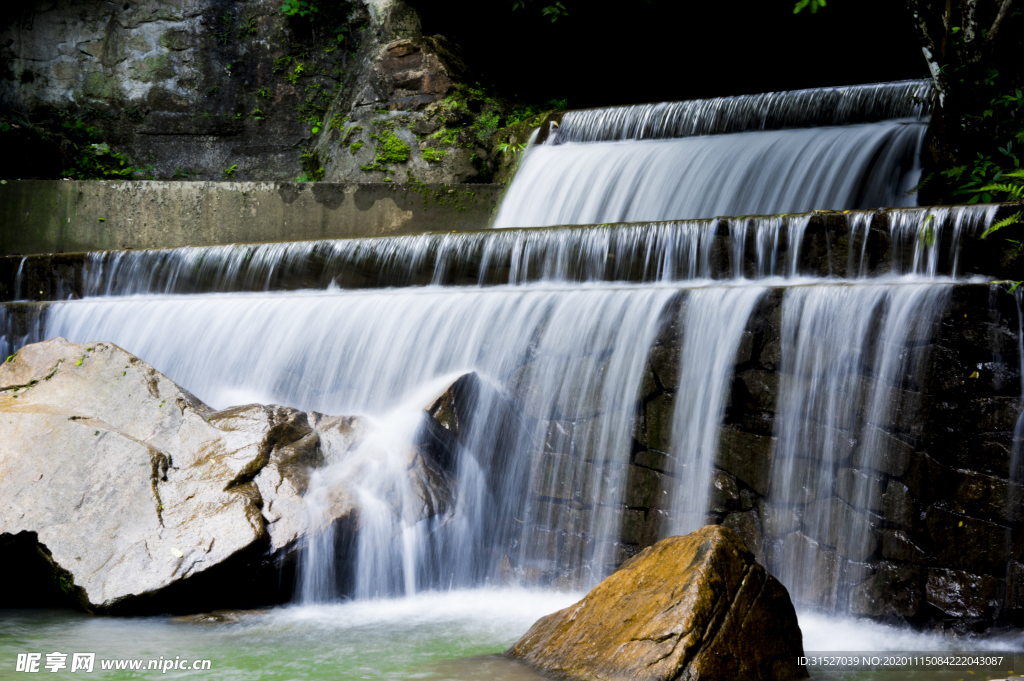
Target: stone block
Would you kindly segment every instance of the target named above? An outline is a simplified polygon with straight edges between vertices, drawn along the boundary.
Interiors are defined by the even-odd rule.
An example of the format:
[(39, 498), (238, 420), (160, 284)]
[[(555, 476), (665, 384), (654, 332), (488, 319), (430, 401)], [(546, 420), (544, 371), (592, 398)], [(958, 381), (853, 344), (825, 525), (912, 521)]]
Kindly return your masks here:
[(590, 549), (592, 542), (588, 537), (578, 534), (568, 533), (563, 535), (562, 540), (561, 549), (558, 555), (558, 563), (561, 568), (566, 569), (574, 569), (586, 563), (590, 558)]
[(976, 400), (969, 406), (970, 412), (976, 423), (978, 429), (985, 431), (1013, 431), (1024, 407), (1020, 397), (989, 397)]
[(985, 575), (978, 575), (958, 570), (931, 568), (927, 573), (925, 587), (927, 602), (951, 617), (991, 618), (998, 615), (1003, 598), (1002, 586), (996, 578)]
[(661, 389), (658, 384), (651, 364), (647, 362), (644, 367), (639, 394), (640, 400), (645, 400)]
[(959, 471), (953, 475), (959, 479), (954, 496), (954, 502), (963, 509), (965, 514), (1010, 523), (1016, 523), (1024, 519), (1024, 486), (1002, 478), (966, 471)]
[(668, 492), (667, 477), (653, 470), (637, 466), (629, 466), (627, 470), (628, 480), (626, 489), (625, 502), (628, 507), (637, 508), (647, 508), (667, 505)]
[(626, 509), (621, 515), (620, 536), (622, 543), (638, 545), (642, 543), (645, 520), (645, 515), (643, 511)]
[(666, 389), (672, 391), (677, 390), (679, 383), (679, 348), (678, 343), (657, 345), (650, 350), (649, 363), (662, 386)]
[(1007, 587), (1004, 605), (1005, 609), (1009, 611), (1020, 611), (1024, 610), (1024, 565), (1015, 560), (1009, 562), (1007, 573)]
[(646, 512), (644, 525), (641, 540), (638, 547), (641, 549), (654, 544), (658, 541), (663, 533), (667, 531), (671, 524), (671, 519), (668, 513), (659, 508), (651, 508)]
[(563, 501), (576, 500), (587, 500), (592, 488), (594, 476), (600, 474), (600, 468), (570, 455), (535, 453), (539, 458), (532, 479), (532, 491), (535, 496)]
[(824, 547), (818, 542), (798, 531), (787, 534), (783, 542), (781, 565), (789, 583), (792, 600), (831, 611), (836, 605), (839, 558), (835, 552)]
[(594, 561), (601, 565), (605, 565), (616, 567), (620, 565), (635, 554), (635, 547), (631, 547), (620, 542), (601, 542), (596, 545), (594, 557)]
[(917, 511), (914, 498), (907, 486), (897, 480), (889, 479), (882, 502), (882, 516), (886, 521), (910, 530), (916, 525), (917, 517)]
[(898, 477), (902, 477), (906, 471), (915, 450), (913, 446), (904, 442), (891, 434), (871, 425), (866, 425), (862, 434), (862, 442), (855, 452), (853, 459), (853, 466), (860, 468), (871, 468)]
[(778, 374), (761, 370), (753, 369), (742, 373), (739, 378), (750, 397), (752, 408), (764, 411), (775, 411), (777, 399), (779, 392), (779, 381)]
[(835, 470), (833, 464), (829, 461), (814, 460), (794, 457), (782, 462), (776, 463), (769, 496), (774, 503), (782, 505), (811, 503), (817, 499), (831, 497), (834, 484)]
[(753, 349), (754, 334), (748, 331), (744, 331), (741, 335), (737, 351), (735, 362), (738, 366), (751, 361)]
[(852, 468), (842, 468), (837, 472), (836, 481), (837, 496), (855, 508), (868, 510), (874, 512), (881, 512), (883, 505), (883, 496), (885, 489), (885, 483), (880, 479), (869, 474), (865, 471)]
[(859, 584), (871, 577), (874, 571), (871, 565), (867, 563), (861, 563), (850, 561), (844, 561), (843, 568), (843, 582), (850, 586)]
[(664, 472), (670, 472), (674, 470), (675, 464), (675, 459), (666, 453), (655, 450), (645, 450), (636, 454), (633, 461), (636, 465)]
[(906, 390), (878, 384), (872, 379), (864, 378), (862, 384), (864, 400), (862, 406), (862, 420), (884, 431), (909, 433), (913, 436), (920, 436), (929, 420), (934, 401), (928, 396), (920, 392)]
[(826, 425), (812, 421), (804, 420), (796, 425), (797, 431), (792, 434), (799, 447), (795, 454), (801, 457), (817, 461), (827, 461), (842, 465), (847, 465), (854, 451), (856, 441), (851, 430)]
[(761, 519), (765, 536), (777, 537), (788, 534), (799, 529), (800, 525), (800, 516), (794, 508), (782, 506), (776, 506), (761, 498), (757, 503), (758, 514)]
[(839, 499), (829, 499), (815, 502), (805, 508), (802, 520), (803, 532), (830, 547), (835, 548), (840, 555), (857, 562), (865, 562), (873, 556), (878, 547), (878, 539), (872, 529), (872, 524), (865, 514), (856, 510)]
[(882, 549), (882, 555), (885, 559), (917, 564), (928, 564), (928, 556), (925, 551), (915, 544), (904, 530), (890, 529), (882, 529), (877, 531), (881, 539)]
[(780, 366), (781, 347), (781, 343), (778, 337), (765, 342), (759, 355), (759, 363), (766, 369), (770, 371), (774, 370)]
[(533, 527), (527, 531), (525, 543), (525, 561), (543, 569), (549, 564), (553, 564), (558, 556), (558, 545), (559, 533), (553, 530), (549, 530)]
[(762, 496), (767, 496), (770, 479), (771, 467), (776, 445), (776, 438), (748, 433), (724, 426), (721, 431), (718, 451), (716, 455), (715, 465), (733, 475)]
[(573, 453), (572, 446), (574, 431), (574, 422), (568, 421), (551, 420), (547, 421), (545, 430), (544, 451), (561, 454), (568, 454)]
[(740, 497), (738, 487), (734, 479), (729, 474), (717, 469), (712, 474), (709, 501), (709, 510), (713, 513), (725, 513), (735, 509), (738, 505)]
[(670, 395), (661, 395), (647, 402), (645, 406), (646, 446), (652, 449), (670, 453), (672, 442), (672, 425), (674, 418), (674, 398)]
[(933, 500), (947, 498), (950, 493), (948, 489), (949, 469), (924, 452), (917, 452), (913, 457), (903, 481), (917, 500), (924, 506), (929, 505)]
[(878, 564), (876, 574), (852, 588), (850, 595), (850, 613), (878, 617), (883, 616), (914, 617), (924, 602), (923, 569), (917, 566), (906, 565), (884, 562)]
[(926, 511), (925, 522), (935, 547), (934, 554), (939, 565), (979, 574), (1004, 575), (1010, 558), (1011, 536), (1009, 528), (987, 521), (958, 514), (938, 505), (933, 505)]
[(593, 418), (575, 422), (572, 429), (572, 452), (582, 459), (598, 462), (621, 463), (627, 462), (632, 448), (632, 442), (620, 435), (632, 431), (635, 414), (631, 412), (615, 411), (602, 414)]

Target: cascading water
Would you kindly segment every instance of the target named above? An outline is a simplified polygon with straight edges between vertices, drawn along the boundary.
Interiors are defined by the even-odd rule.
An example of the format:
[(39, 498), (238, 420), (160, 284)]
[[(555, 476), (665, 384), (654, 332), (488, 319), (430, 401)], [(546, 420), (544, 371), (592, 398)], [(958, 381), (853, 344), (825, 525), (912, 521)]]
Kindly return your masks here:
[[(406, 251), (390, 241), (389, 259), (416, 263), (426, 241), (439, 252), (478, 253), (480, 260), (516, 263), (504, 273), (513, 283), (482, 287), (426, 287), (352, 291), (340, 290), (189, 295), (107, 296), (51, 305), (33, 335), (81, 340), (104, 338), (136, 352), (215, 407), (248, 402), (277, 402), (323, 413), (368, 415), (374, 434), (354, 458), (317, 473), (308, 496), (314, 527), (336, 480), (356, 481), (367, 519), (355, 551), (358, 556), (352, 593), (362, 596), (409, 593), (432, 586), (477, 584), (492, 578), (505, 555), (524, 567), (552, 560), (580, 586), (602, 576), (620, 530), (636, 398), (643, 380), (647, 349), (670, 318), (682, 332), (669, 456), (674, 463), (663, 534), (687, 531), (703, 522), (709, 479), (737, 352), (752, 311), (770, 285), (816, 282), (799, 276), (800, 246), (808, 221), (801, 217), (734, 220), (724, 241), (715, 241), (721, 225), (714, 221), (570, 230), (504, 231), (446, 239), (445, 249), (423, 237), (405, 239)], [(475, 371), (492, 386), (464, 445), (456, 504), (437, 520), (406, 523), (402, 509), (416, 503), (391, 455), (410, 447), (423, 414), (416, 393), (464, 371)], [(830, 313), (871, 330), (881, 304), (936, 286), (867, 281), (853, 285), (799, 286), (786, 295), (785, 362), (801, 341), (815, 348), (821, 338), (794, 329), (834, 328), (845, 343), (858, 336), (845, 327), (828, 325), (796, 301), (845, 292)], [(331, 528), (326, 528), (303, 557), (302, 598), (317, 603), (340, 596)], [(558, 480), (581, 510), (574, 522), (577, 539), (557, 541), (539, 554), (535, 542), (517, 539), (518, 524), (557, 525), (569, 507), (547, 503), (551, 480)], [(813, 382), (796, 391), (784, 385), (779, 420), (782, 443), (800, 435), (790, 424), (813, 420), (800, 400), (818, 400), (837, 391)], [(917, 231), (977, 230), (993, 212), (985, 207), (947, 215), (918, 212)], [(920, 258), (935, 260), (943, 239), (906, 237)], [(498, 415), (509, 396), (528, 406), (511, 431)], [(727, 253), (729, 280), (706, 279), (714, 253)], [(861, 380), (850, 363), (828, 365), (835, 381)], [(503, 440), (506, 466), (495, 472), (490, 452)], [(844, 259), (862, 261), (862, 240), (852, 239)], [(434, 272), (460, 261), (458, 256), (432, 256)], [(614, 283), (615, 276), (632, 276), (648, 283)], [(781, 466), (796, 460), (781, 444)], [(554, 433), (571, 444), (550, 446)], [(896, 234), (913, 232), (903, 221)], [(176, 272), (186, 267), (168, 258)]]
[[(82, 300), (52, 303), (35, 317), (0, 317), (7, 345), (60, 335), (76, 342), (107, 339), (135, 353), (214, 406), (272, 401), (326, 414), (361, 415), (368, 433), (361, 447), (313, 474), (307, 499), (310, 522), (316, 528), (339, 484), (346, 483), (363, 509), (357, 541), (347, 556), (354, 584), (341, 584), (335, 528), (329, 524), (305, 547), (299, 589), (305, 602), (408, 594), (424, 589), (484, 584), (514, 566), (522, 580), (581, 588), (600, 578), (637, 546), (629, 488), (643, 452), (661, 486), (647, 506), (664, 515), (660, 535), (690, 531), (704, 522), (723, 422), (733, 409), (734, 370), (759, 306), (773, 295), (782, 299), (778, 324), (781, 384), (770, 433), (777, 439), (768, 506), (797, 517), (799, 540), (770, 555), (774, 569), (802, 602), (842, 611), (855, 548), (869, 541), (877, 475), (891, 441), (882, 433), (893, 396), (924, 358), (916, 348), (942, 313), (958, 266), (959, 241), (991, 224), (996, 208), (980, 207), (849, 213), (842, 242), (830, 243), (829, 263), (845, 263), (846, 280), (807, 265), (803, 249), (825, 218), (800, 214), (713, 220), (714, 215), (902, 205), (915, 178), (916, 152), (924, 131), (921, 83), (903, 84), (567, 113), (558, 132), (531, 150), (503, 204), (497, 226), (532, 228), (368, 239), (89, 254)], [(483, 389), (460, 450), (451, 503), (426, 520), (410, 512), (422, 500), (409, 485), (404, 455), (416, 443), (427, 397), (465, 372), (476, 372)], [(673, 369), (653, 371), (650, 352), (671, 327), (679, 340)], [(667, 406), (670, 437), (653, 445), (653, 424), (637, 425), (641, 406), (650, 422), (653, 401)], [(892, 245), (882, 266), (871, 261), (874, 242), (883, 237)], [(613, 222), (633, 223), (534, 230), (540, 225)], [(816, 499), (839, 489), (843, 506)]]
[(854, 87), (845, 92), (833, 89), (566, 113), (559, 128), (545, 142), (531, 149), (502, 203), (494, 226), (509, 227), (627, 222), (870, 207), (914, 205), (909, 193), (919, 179), (918, 152), (926, 130), (927, 86), (918, 82)]
[[(887, 458), (894, 437), (881, 429), (896, 430), (900, 410), (916, 414), (918, 405), (903, 403), (905, 376), (918, 377), (923, 355), (920, 346), (929, 341), (947, 300), (949, 285), (908, 282), (897, 285), (816, 286), (795, 288), (785, 296), (782, 313), (782, 380), (777, 430), (778, 445), (769, 500), (778, 510), (802, 515), (799, 535), (789, 535), (777, 568), (780, 579), (790, 587), (798, 601), (832, 610), (845, 608), (841, 598), (851, 584), (843, 582), (848, 562), (865, 563), (876, 549), (871, 531), (873, 515), (881, 514), (882, 472), (892, 470)], [(833, 488), (840, 499), (831, 498)]]

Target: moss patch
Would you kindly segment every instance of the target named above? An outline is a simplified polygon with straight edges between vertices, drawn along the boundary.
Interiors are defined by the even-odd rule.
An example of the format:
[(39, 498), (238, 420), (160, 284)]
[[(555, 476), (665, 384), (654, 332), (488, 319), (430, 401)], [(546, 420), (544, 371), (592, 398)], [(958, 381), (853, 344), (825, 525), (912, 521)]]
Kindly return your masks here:
[(391, 129), (385, 127), (380, 132), (371, 134), (370, 138), (376, 140), (375, 150), (377, 155), (372, 163), (361, 167), (362, 171), (378, 171), (393, 172), (384, 167), (387, 164), (400, 164), (408, 161), (411, 154), (411, 146), (398, 138)]
[(442, 161), (448, 154), (447, 150), (441, 150), (430, 148), (422, 150), (422, 157), (425, 161), (435, 163)]
[(101, 72), (93, 72), (88, 75), (85, 82), (83, 90), (84, 95), (89, 98), (111, 101), (119, 99), (121, 94), (117, 79), (113, 76), (107, 75)]
[(142, 82), (155, 82), (161, 80), (165, 80), (174, 77), (174, 70), (169, 58), (169, 54), (165, 53), (148, 57), (132, 64), (128, 68), (129, 74), (133, 79)]

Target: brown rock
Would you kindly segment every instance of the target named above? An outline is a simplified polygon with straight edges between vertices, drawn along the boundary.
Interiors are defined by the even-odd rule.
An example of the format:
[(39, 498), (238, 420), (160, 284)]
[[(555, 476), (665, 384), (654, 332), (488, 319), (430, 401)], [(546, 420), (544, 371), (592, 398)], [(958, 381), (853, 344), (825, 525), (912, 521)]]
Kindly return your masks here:
[(718, 526), (709, 526), (683, 537), (670, 537), (641, 552), (576, 604), (539, 620), (508, 652), (546, 672), (568, 679), (594, 680), (633, 679), (648, 681), (676, 679), (740, 679), (781, 681), (807, 677), (806, 669), (796, 663), (802, 652), (802, 639), (794, 610), (785, 588), (759, 565), (734, 532)]

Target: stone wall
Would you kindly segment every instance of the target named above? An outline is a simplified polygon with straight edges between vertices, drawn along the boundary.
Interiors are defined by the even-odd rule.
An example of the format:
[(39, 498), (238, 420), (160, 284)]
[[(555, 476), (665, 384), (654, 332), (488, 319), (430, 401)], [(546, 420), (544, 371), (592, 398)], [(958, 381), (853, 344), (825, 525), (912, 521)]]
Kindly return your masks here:
[[(472, 230), (486, 227), (496, 206), (501, 187), (494, 185), (415, 185), (307, 183), (191, 182), (21, 181), (0, 185), (0, 224), (4, 225), (0, 239), (0, 254), (50, 253), (110, 249), (169, 248), (216, 244), (375, 236), (430, 231)], [(69, 283), (80, 277), (81, 258), (64, 260), (71, 266), (49, 272), (66, 276)], [(57, 291), (58, 283), (40, 271), (35, 290)]]
[[(893, 385), (891, 419), (880, 427), (887, 446), (882, 462), (869, 469), (861, 457), (862, 442), (854, 442), (832, 465), (832, 488), (815, 491), (814, 504), (830, 503), (846, 527), (866, 529), (865, 545), (851, 552), (833, 537), (816, 535), (807, 503), (779, 503), (773, 495), (771, 469), (777, 458), (776, 416), (780, 375), (780, 310), (785, 289), (770, 289), (752, 316), (738, 351), (726, 420), (721, 431), (706, 522), (732, 527), (770, 570), (780, 575), (783, 563), (799, 554), (816, 564), (815, 580), (790, 586), (793, 599), (804, 606), (886, 620), (903, 619), (921, 626), (971, 631), (1020, 620), (1024, 614), (1024, 588), (1021, 462), (1014, 457), (1015, 428), (1022, 411), (1017, 305), (1004, 289), (985, 285), (958, 285), (934, 335), (910, 341), (925, 346), (926, 378), (920, 385)], [(669, 323), (650, 352), (626, 471), (605, 463), (608, 454), (595, 449), (588, 438), (597, 419), (552, 422), (543, 452), (537, 452), (531, 507), (545, 510), (522, 530), (525, 563), (517, 567), (529, 582), (577, 585), (582, 577), (558, 567), (579, 543), (593, 542), (580, 521), (602, 511), (617, 516), (621, 534), (615, 546), (596, 555), (612, 556), (607, 570), (662, 537), (671, 520), (664, 491), (684, 482), (671, 462), (669, 430), (678, 378), (679, 334)], [(601, 509), (582, 502), (579, 474), (584, 469), (593, 481), (600, 475), (625, 479), (624, 506)], [(871, 494), (864, 505), (850, 494), (852, 476), (863, 476)], [(821, 463), (808, 451), (804, 464), (817, 467)], [(850, 433), (863, 433), (861, 422)]]
[(496, 156), (493, 146), (510, 137), (495, 135), (496, 125), (505, 123), (512, 105), (463, 87), (469, 77), (457, 47), (441, 36), (423, 36), (419, 15), (401, 0), (361, 0), (323, 5), (315, 20), (283, 16), (280, 0), (131, 0), (113, 3), (100, 0), (49, 0), (7, 12), (0, 20), (0, 90), (3, 139), (24, 158), (0, 170), (0, 178), (56, 179), (71, 166), (72, 150), (59, 139), (65, 124), (92, 126), (115, 153), (126, 153), (137, 178), (157, 179), (289, 181), (302, 177), (311, 180), (374, 182), (394, 179), (438, 183), (487, 182), (509, 159)]

